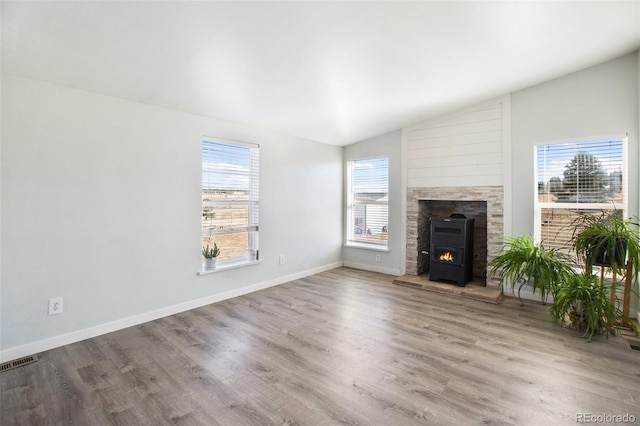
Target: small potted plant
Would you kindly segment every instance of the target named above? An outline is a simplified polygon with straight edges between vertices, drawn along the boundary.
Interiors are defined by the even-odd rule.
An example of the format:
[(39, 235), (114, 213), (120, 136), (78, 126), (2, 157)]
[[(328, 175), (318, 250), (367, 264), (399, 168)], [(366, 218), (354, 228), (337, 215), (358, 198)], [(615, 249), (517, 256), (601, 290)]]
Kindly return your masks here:
[(501, 254), (489, 263), (491, 276), (499, 275), (501, 283), (510, 282), (512, 294), (515, 294), (515, 285), (519, 283), (518, 294), (521, 305), (523, 304), (520, 294), (521, 288), (527, 284), (531, 284), (533, 293), (539, 290), (541, 302), (545, 305), (549, 294), (554, 296), (559, 284), (575, 273), (573, 269), (571, 260), (556, 249), (547, 249), (540, 243), (536, 244), (530, 234), (518, 237), (506, 239)]
[(208, 244), (202, 248), (202, 255), (204, 258), (204, 269), (207, 270), (214, 269), (215, 267), (216, 261), (221, 252), (216, 243), (214, 242), (213, 248)]

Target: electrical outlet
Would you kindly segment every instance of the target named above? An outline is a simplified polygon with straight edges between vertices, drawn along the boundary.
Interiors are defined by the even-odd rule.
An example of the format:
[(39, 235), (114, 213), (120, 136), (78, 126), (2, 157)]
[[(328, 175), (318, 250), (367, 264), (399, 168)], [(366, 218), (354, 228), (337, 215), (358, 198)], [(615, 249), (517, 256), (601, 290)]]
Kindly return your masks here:
[(48, 315), (54, 315), (63, 313), (63, 298), (61, 297), (59, 298), (55, 298), (49, 299), (48, 308)]
[(375, 260), (378, 262), (382, 261), (381, 260), (381, 256), (380, 254), (376, 254)]
[(281, 265), (285, 264), (285, 255), (283, 254), (282, 253), (279, 257), (279, 264)]

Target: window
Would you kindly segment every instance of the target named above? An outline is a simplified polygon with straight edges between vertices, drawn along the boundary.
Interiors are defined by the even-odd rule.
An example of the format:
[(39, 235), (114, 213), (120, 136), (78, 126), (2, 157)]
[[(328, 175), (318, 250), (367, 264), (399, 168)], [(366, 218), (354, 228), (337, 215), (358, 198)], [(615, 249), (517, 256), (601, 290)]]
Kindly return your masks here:
[(626, 138), (543, 145), (536, 146), (536, 178), (538, 189), (535, 204), (535, 238), (549, 248), (555, 247), (571, 255), (571, 240), (574, 227), (571, 223), (581, 214), (599, 214), (604, 210), (619, 210), (626, 217), (626, 174)]
[(258, 259), (259, 179), (259, 146), (254, 144), (207, 139), (202, 142), (202, 246), (217, 244), (221, 252), (218, 258), (221, 264), (244, 260), (249, 261)]
[(348, 196), (348, 214), (347, 245), (366, 245), (386, 249), (388, 245), (388, 158), (372, 158), (374, 159), (356, 160), (347, 163)]

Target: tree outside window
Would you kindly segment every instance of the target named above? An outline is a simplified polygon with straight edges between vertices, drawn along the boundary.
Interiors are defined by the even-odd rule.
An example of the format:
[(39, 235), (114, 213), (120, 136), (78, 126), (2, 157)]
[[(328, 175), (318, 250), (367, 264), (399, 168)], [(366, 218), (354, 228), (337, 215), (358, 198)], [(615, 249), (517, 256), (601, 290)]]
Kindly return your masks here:
[(626, 179), (626, 137), (608, 140), (582, 141), (567, 143), (540, 145), (536, 146), (536, 170), (538, 186), (538, 192), (535, 203), (535, 235), (537, 240), (542, 242), (548, 247), (556, 247), (571, 255), (571, 240), (573, 233), (573, 222), (581, 214), (599, 214), (604, 210), (616, 209), (626, 211), (625, 183)]

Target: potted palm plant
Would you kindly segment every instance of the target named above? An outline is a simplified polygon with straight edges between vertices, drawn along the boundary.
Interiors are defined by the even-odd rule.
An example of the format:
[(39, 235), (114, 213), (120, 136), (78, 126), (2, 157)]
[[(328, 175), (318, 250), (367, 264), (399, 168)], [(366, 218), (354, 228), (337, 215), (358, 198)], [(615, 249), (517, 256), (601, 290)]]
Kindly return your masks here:
[(216, 261), (221, 252), (216, 243), (214, 242), (213, 248), (208, 244), (202, 248), (202, 255), (204, 258), (204, 269), (207, 270), (214, 269), (215, 267)]
[(558, 285), (570, 276), (575, 275), (571, 259), (556, 249), (546, 249), (541, 242), (536, 244), (531, 234), (512, 238), (507, 238), (504, 243), (501, 254), (489, 263), (491, 276), (499, 276), (502, 284), (506, 281), (510, 283), (512, 293), (515, 294), (515, 285), (519, 283), (518, 294), (521, 305), (523, 304), (520, 294), (521, 288), (527, 284), (531, 284), (533, 293), (539, 292), (541, 301), (545, 305), (549, 294), (555, 296)]

